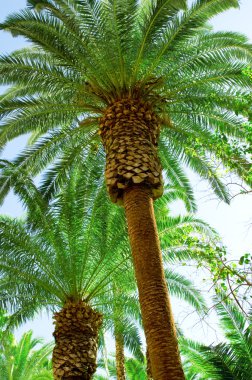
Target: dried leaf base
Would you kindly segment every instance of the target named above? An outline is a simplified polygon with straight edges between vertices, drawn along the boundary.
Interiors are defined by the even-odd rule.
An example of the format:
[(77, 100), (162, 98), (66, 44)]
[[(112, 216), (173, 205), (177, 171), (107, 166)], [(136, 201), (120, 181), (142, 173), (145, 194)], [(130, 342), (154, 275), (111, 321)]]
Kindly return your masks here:
[(54, 314), (55, 324), (55, 329), (54, 334), (56, 344), (53, 353), (53, 372), (55, 380), (87, 380), (91, 379), (96, 370), (97, 364), (96, 366), (98, 332), (102, 322), (102, 315), (93, 310), (90, 306), (80, 300), (78, 303), (72, 302), (68, 302), (61, 311)]
[(116, 203), (122, 203), (123, 193), (127, 188), (140, 184), (149, 188), (152, 196), (155, 199), (161, 196), (163, 192), (162, 170), (157, 152), (157, 143), (159, 135), (159, 127), (158, 120), (149, 103), (131, 99), (122, 99), (111, 106), (105, 111), (104, 115), (100, 120), (100, 133), (106, 153), (106, 184), (112, 201)]

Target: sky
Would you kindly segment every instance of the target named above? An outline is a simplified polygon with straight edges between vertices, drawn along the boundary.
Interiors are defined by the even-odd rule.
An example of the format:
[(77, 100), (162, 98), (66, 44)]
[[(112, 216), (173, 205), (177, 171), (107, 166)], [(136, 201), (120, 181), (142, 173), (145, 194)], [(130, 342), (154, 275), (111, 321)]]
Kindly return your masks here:
[[(200, 181), (196, 176), (191, 175), (191, 179), (195, 193), (198, 205), (198, 211), (197, 216), (206, 221), (218, 231), (233, 258), (238, 257), (246, 252), (251, 252), (252, 242), (252, 195), (238, 195), (232, 200), (231, 205), (227, 205), (222, 202), (217, 201), (204, 182)], [(251, 25), (252, 5), (252, 0), (244, 0), (240, 2), (240, 10), (230, 10), (213, 19), (212, 24), (215, 30), (230, 30), (240, 32), (247, 35), (252, 43), (252, 29)], [(35, 330), (36, 335), (42, 336), (47, 340), (51, 340), (52, 332), (52, 326), (50, 323), (50, 316), (43, 316), (19, 329), (17, 333), (18, 336), (25, 331), (30, 328)], [(26, 46), (27, 42), (21, 38), (14, 38), (8, 33), (0, 31), (0, 53), (6, 53)], [(0, 0), (0, 22), (4, 20), (6, 16), (12, 12), (23, 8), (26, 4), (26, 0)], [(11, 193), (4, 204), (0, 209), (0, 213), (14, 216), (18, 216), (22, 214), (22, 207)], [(6, 147), (1, 158), (10, 159), (14, 157), (25, 145), (27, 139), (22, 137), (17, 139)], [(175, 299), (174, 308), (176, 318), (181, 321), (186, 316)], [(212, 326), (202, 328), (202, 326), (199, 328), (204, 330), (205, 337), (210, 334), (212, 339), (214, 339), (213, 330)], [(234, 193), (239, 192), (238, 187), (233, 186)], [(191, 328), (188, 325), (188, 332)], [(208, 339), (203, 337), (201, 332), (202, 339)], [(172, 212), (176, 213), (175, 208)]]

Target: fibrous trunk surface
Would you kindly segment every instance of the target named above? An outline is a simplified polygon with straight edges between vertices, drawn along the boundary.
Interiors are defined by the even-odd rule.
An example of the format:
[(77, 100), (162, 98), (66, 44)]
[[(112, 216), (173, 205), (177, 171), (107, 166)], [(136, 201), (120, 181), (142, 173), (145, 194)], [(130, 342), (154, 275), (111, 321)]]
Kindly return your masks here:
[(124, 196), (124, 203), (133, 258), (135, 273), (138, 287), (140, 304), (145, 334), (150, 358), (152, 375), (154, 380), (183, 380), (184, 376), (179, 353), (175, 325), (173, 319), (170, 301), (163, 267), (162, 258), (153, 207), (153, 203), (149, 189), (141, 186), (135, 186), (125, 191)]
[(159, 129), (158, 120), (149, 103), (133, 99), (123, 99), (108, 107), (100, 121), (100, 133), (106, 153), (106, 184), (112, 201), (116, 203), (122, 203), (123, 191), (135, 184), (143, 184), (150, 189), (152, 197), (155, 199), (162, 195), (163, 191), (163, 184), (161, 171), (161, 167), (157, 152), (157, 145), (159, 134)]
[(67, 302), (62, 310), (54, 315), (55, 323), (55, 329), (54, 333), (55, 341), (55, 347), (53, 351), (53, 373), (56, 380), (90, 380), (96, 369), (97, 365), (96, 366), (98, 332), (102, 322), (102, 318), (101, 314), (95, 311), (83, 301), (78, 302)]
[(149, 380), (153, 380), (152, 372), (151, 368), (151, 364), (149, 354), (148, 348), (147, 346), (146, 355), (146, 365), (147, 379)]
[(116, 351), (116, 368), (117, 380), (126, 380), (125, 364), (124, 345), (124, 340), (122, 334), (120, 334), (120, 332), (115, 331), (115, 335)]
[(145, 334), (149, 351), (153, 380), (183, 380), (184, 376), (181, 364), (176, 334), (167, 287), (164, 275), (162, 260), (153, 207), (153, 200), (162, 195), (163, 191), (162, 170), (157, 152), (159, 129), (158, 119), (150, 103), (142, 100), (128, 98), (117, 101), (108, 107), (100, 121), (100, 133), (106, 153), (106, 183), (112, 201), (123, 204), (125, 209), (132, 252)]

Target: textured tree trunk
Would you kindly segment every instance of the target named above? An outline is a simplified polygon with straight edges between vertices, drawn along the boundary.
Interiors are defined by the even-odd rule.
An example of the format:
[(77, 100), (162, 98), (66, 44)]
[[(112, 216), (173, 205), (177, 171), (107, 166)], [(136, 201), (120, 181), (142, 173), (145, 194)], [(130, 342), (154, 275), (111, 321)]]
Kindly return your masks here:
[(183, 380), (184, 376), (179, 355), (176, 334), (162, 263), (161, 253), (153, 208), (153, 200), (161, 196), (163, 192), (162, 170), (158, 155), (159, 121), (150, 102), (139, 99), (126, 98), (117, 101), (106, 109), (103, 116), (100, 120), (100, 128), (99, 132), (106, 152), (106, 183), (111, 200), (116, 203), (124, 204), (138, 288), (141, 309), (145, 333), (149, 350), (152, 372), (154, 380)]
[(97, 366), (96, 361), (98, 342), (98, 332), (102, 322), (102, 316), (88, 305), (82, 301), (77, 302), (67, 302), (62, 310), (54, 315), (55, 322), (55, 329), (54, 333), (55, 341), (55, 345), (52, 358), (54, 379), (59, 380), (90, 380), (95, 372)]
[(148, 347), (147, 346), (146, 355), (146, 365), (147, 379), (149, 380), (153, 380), (152, 372), (151, 368), (151, 364), (150, 360)]
[(124, 341), (123, 337), (119, 332), (115, 331), (115, 335), (116, 353), (116, 368), (117, 380), (126, 380), (125, 364), (124, 347)]
[(109, 369), (108, 366), (108, 357), (106, 345), (105, 340), (104, 331), (102, 332), (103, 344), (103, 357), (104, 365), (107, 377), (111, 376), (110, 375)]
[(162, 170), (158, 156), (157, 147), (157, 143), (159, 135), (159, 127), (158, 120), (149, 103), (131, 99), (122, 99), (111, 106), (107, 109), (104, 115), (100, 120), (100, 130), (99, 130), (106, 153), (106, 182), (108, 191), (112, 201), (119, 204), (123, 204), (123, 194), (126, 189), (137, 184), (145, 184), (150, 190), (153, 199), (160, 197), (163, 192)]
[(148, 188), (138, 186), (127, 189), (124, 194), (124, 203), (133, 258), (136, 278), (138, 286), (140, 304), (144, 327), (150, 358), (152, 374), (154, 380), (182, 380), (184, 377), (179, 353), (175, 327), (162, 263), (162, 259), (155, 219), (153, 207), (153, 202)]

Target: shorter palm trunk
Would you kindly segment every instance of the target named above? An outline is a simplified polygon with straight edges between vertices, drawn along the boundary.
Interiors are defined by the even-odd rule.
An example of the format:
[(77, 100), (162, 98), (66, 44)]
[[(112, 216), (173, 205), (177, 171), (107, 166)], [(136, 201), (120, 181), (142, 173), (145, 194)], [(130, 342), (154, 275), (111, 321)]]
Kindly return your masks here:
[(153, 204), (150, 191), (147, 187), (135, 186), (125, 191), (123, 200), (125, 208), (128, 230), (131, 246), (135, 272), (138, 287), (140, 304), (145, 334), (150, 358), (152, 374), (154, 380), (183, 380), (184, 376), (179, 353), (175, 326), (162, 262), (162, 258), (154, 213)]
[(54, 333), (55, 341), (55, 347), (53, 351), (53, 359), (52, 357), (54, 379), (59, 380), (89, 380), (95, 372), (97, 367), (96, 362), (98, 342), (98, 333), (102, 322), (102, 318), (101, 314), (95, 311), (83, 301), (75, 302), (71, 302), (67, 302), (62, 310), (54, 315), (55, 322), (55, 329)]
[(116, 368), (117, 380), (126, 380), (125, 365), (124, 345), (124, 340), (122, 334), (118, 333), (120, 332), (115, 331), (115, 335), (116, 351)]

